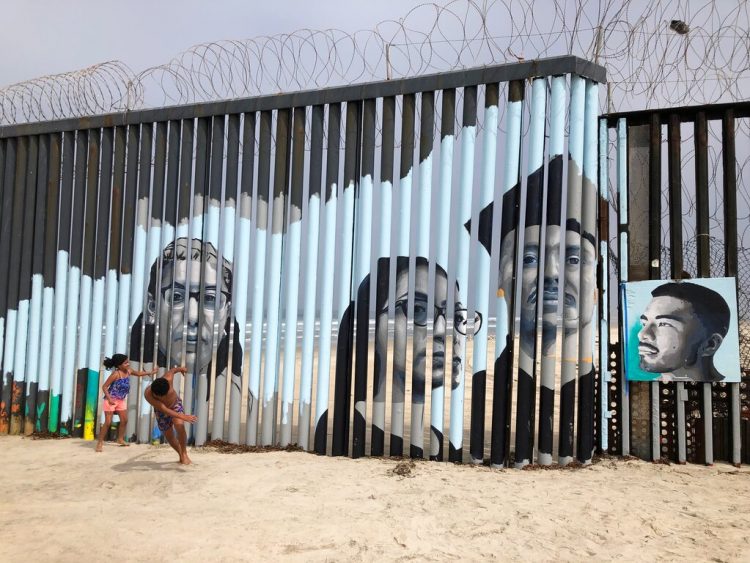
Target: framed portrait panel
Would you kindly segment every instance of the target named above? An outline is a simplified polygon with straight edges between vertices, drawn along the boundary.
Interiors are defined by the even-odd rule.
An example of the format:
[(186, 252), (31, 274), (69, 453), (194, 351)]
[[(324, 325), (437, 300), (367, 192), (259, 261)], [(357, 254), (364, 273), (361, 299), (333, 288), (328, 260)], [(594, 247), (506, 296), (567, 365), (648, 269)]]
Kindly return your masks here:
[(627, 379), (633, 381), (740, 382), (740, 374), (736, 278), (700, 278), (685, 280), (654, 280), (623, 283), (621, 287), (624, 307), (623, 324), (625, 347), (625, 366)]

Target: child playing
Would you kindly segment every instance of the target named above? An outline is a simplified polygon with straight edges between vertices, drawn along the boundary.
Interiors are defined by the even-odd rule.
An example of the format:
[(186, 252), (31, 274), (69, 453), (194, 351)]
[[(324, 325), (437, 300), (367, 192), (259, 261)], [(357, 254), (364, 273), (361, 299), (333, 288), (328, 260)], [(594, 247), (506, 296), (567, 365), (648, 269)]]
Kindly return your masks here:
[(187, 437), (184, 422), (191, 423), (197, 421), (197, 416), (184, 414), (183, 405), (173, 386), (173, 378), (175, 373), (186, 373), (187, 369), (183, 367), (176, 367), (166, 372), (163, 376), (156, 379), (145, 391), (145, 398), (154, 408), (157, 423), (159, 428), (169, 443), (179, 455), (179, 463), (187, 465), (191, 463), (186, 447)]
[(105, 421), (101, 426), (95, 452), (102, 452), (104, 438), (110, 426), (114, 413), (118, 415), (120, 420), (117, 443), (121, 446), (127, 446), (124, 437), (127, 421), (127, 398), (130, 388), (129, 375), (140, 377), (155, 374), (158, 369), (149, 372), (130, 370), (128, 357), (123, 354), (115, 354), (110, 358), (104, 358), (104, 367), (108, 370), (116, 368), (103, 384), (102, 389), (104, 393), (103, 405), (102, 409), (105, 415)]

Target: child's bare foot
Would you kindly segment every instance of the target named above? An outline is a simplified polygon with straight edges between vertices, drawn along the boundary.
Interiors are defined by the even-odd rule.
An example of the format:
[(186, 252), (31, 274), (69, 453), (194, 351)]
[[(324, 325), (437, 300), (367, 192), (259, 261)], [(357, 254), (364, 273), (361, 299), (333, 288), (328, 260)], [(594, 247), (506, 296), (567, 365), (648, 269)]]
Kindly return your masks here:
[(97, 452), (101, 453), (103, 450), (103, 444), (102, 442), (98, 442), (95, 449), (95, 452)]
[(117, 440), (116, 444), (117, 443), (120, 447), (127, 447), (131, 444), (125, 442), (124, 440)]
[(192, 462), (188, 456), (186, 452), (182, 454), (181, 453), (179, 463), (182, 464), (186, 465), (190, 465)]

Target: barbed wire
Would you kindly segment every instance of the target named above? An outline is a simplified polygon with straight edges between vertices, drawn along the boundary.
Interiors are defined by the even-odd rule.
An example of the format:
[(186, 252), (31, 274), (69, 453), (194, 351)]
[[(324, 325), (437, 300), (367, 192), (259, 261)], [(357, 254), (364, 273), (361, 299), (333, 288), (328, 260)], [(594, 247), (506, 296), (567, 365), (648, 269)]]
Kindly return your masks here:
[(0, 124), (47, 120), (170, 105), (194, 103), (418, 75), (484, 65), (569, 54), (579, 55), (607, 67), (609, 83), (605, 108), (611, 111), (661, 106), (712, 103), (740, 99), (750, 84), (750, 29), (746, 0), (735, 2), (675, 0), (453, 0), (442, 4), (426, 3), (414, 8), (399, 19), (380, 22), (373, 29), (351, 32), (335, 29), (320, 30), (302, 29), (288, 34), (206, 43), (193, 46), (165, 63), (136, 72), (120, 61), (109, 61), (80, 70), (29, 80), (0, 89)]

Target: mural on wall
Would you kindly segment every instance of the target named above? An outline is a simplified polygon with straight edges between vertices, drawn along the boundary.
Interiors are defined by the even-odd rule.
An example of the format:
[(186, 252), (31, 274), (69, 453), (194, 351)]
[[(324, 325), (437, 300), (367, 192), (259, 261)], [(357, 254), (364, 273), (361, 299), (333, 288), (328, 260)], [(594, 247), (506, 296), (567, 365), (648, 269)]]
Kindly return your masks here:
[(704, 278), (687, 281), (656, 280), (624, 283), (622, 289), (625, 306), (624, 324), (627, 379), (633, 381), (719, 382), (730, 383), (740, 382), (739, 349), (735, 278)]
[[(130, 353), (131, 360), (138, 361), (143, 342), (143, 363), (153, 363), (162, 368), (185, 365), (192, 374), (211, 373), (212, 352), (217, 351), (216, 377), (226, 377), (230, 334), (233, 334), (233, 385), (241, 385), (235, 380), (239, 377), (242, 354), (238, 323), (230, 318), (233, 278), (232, 263), (222, 257), (220, 269), (217, 250), (211, 242), (181, 237), (166, 246), (161, 255), (161, 272), (155, 260), (150, 269), (146, 299), (146, 311), (140, 314), (131, 328)], [(217, 346), (214, 347), (214, 324), (222, 327), (217, 336)], [(211, 395), (208, 388), (205, 400)], [(187, 309), (187, 323), (183, 322)], [(203, 281), (200, 275), (203, 266)], [(156, 359), (152, 356), (156, 349)]]
[[(185, 366), (189, 373), (174, 380), (188, 413), (198, 415), (189, 437), (198, 447), (211, 438), (283, 446), (296, 442), (306, 449), (337, 455), (406, 455), (464, 461), (464, 436), (471, 440), (466, 456), (484, 462), (487, 441), (486, 420), (491, 406), (492, 464), (507, 464), (512, 433), (533, 449), (536, 400), (534, 364), (543, 356), (554, 360), (558, 302), (562, 305), (568, 358), (586, 358), (584, 329), (594, 307), (591, 299), (579, 309), (578, 286), (588, 282), (584, 247), (592, 237), (582, 204), (582, 97), (583, 77), (555, 77), (556, 119), (564, 121), (568, 83), (573, 84), (571, 191), (565, 216), (562, 209), (563, 141), (544, 151), (548, 80), (534, 75), (530, 128), (524, 128), (526, 81), (516, 78), (507, 85), (507, 103), (500, 100), (502, 72), (482, 83), (430, 89), (295, 107), (218, 109), (213, 113), (111, 126), (104, 124), (47, 136), (30, 132), (0, 140), (0, 201), (4, 203), (0, 263), (15, 275), (0, 280), (0, 360), (4, 374), (0, 405), (0, 432), (27, 433), (37, 428), (92, 438), (96, 429), (102, 354), (127, 351), (134, 368), (145, 371)], [(126, 432), (128, 439), (143, 443), (159, 438), (150, 404), (142, 398), (151, 377), (131, 381)], [(514, 413), (514, 296), (518, 288), (521, 318), (519, 408)], [(574, 416), (578, 371), (573, 364), (564, 369), (561, 409)], [(548, 154), (556, 191), (552, 197), (543, 172)], [(542, 349), (534, 348), (540, 330), (533, 318), (543, 306)], [(551, 456), (552, 406), (544, 429), (551, 434), (543, 452)], [(302, 312), (303, 338), (290, 337)], [(545, 396), (558, 390), (542, 376)], [(573, 437), (572, 416), (560, 431)], [(533, 463), (533, 456), (516, 450), (516, 458)], [(567, 263), (556, 259), (567, 244)], [(486, 360), (494, 347), (494, 373)], [(564, 140), (564, 127), (550, 130)], [(544, 273), (544, 290), (535, 286)], [(502, 187), (494, 177), (503, 170)]]

